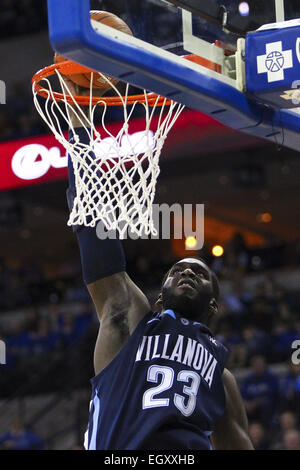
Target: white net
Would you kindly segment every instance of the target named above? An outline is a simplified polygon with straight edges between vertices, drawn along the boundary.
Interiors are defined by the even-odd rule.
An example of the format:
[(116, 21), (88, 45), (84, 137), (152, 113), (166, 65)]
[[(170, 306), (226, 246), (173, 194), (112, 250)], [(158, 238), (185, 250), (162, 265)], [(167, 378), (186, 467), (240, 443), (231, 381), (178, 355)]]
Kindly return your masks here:
[[(163, 99), (161, 104), (161, 97), (156, 97), (153, 105), (153, 96), (144, 91), (144, 103), (137, 101), (131, 104), (128, 84), (123, 96), (107, 76), (100, 74), (103, 79), (108, 82), (121, 100), (124, 116), (124, 123), (121, 129), (113, 136), (106, 122), (108, 105), (105, 99), (100, 98), (96, 105), (92, 103), (92, 87), (90, 91), (89, 104), (86, 109), (82, 108), (72, 96), (72, 100), (66, 99), (72, 94), (62, 75), (57, 69), (56, 74), (59, 80), (64, 100), (58, 101), (48, 78), (43, 79), (43, 90), (47, 97), (41, 101), (34, 84), (33, 89), (34, 101), (36, 108), (57, 139), (65, 148), (72, 161), (75, 175), (76, 195), (67, 225), (82, 225), (94, 227), (101, 220), (108, 231), (118, 231), (121, 239), (126, 237), (128, 229), (137, 236), (150, 235), (158, 235), (153, 223), (152, 211), (157, 181), (160, 171), (159, 160), (163, 146), (169, 132), (184, 108), (181, 104)], [(137, 107), (142, 107), (145, 126), (143, 130), (132, 135), (129, 130), (132, 117)], [(75, 117), (88, 136), (88, 144), (81, 142), (72, 123), (71, 114)], [(102, 108), (102, 113), (100, 130), (94, 123), (96, 109), (99, 104)], [(67, 123), (74, 136), (71, 142), (65, 137), (63, 123)]]

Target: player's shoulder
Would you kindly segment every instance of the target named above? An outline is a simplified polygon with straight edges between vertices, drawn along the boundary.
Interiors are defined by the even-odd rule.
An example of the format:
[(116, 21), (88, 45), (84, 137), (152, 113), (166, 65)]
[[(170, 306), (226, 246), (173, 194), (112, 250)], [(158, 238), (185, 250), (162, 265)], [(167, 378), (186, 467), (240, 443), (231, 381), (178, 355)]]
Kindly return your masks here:
[(202, 334), (205, 338), (206, 342), (210, 346), (210, 350), (220, 362), (220, 365), (221, 363), (224, 368), (227, 361), (229, 353), (229, 351), (226, 347), (220, 340), (216, 338), (210, 329), (206, 325), (202, 324), (200, 324), (200, 329)]
[(228, 351), (227, 349), (220, 340), (215, 337), (210, 328), (206, 325), (202, 323), (194, 321), (192, 324), (194, 327), (198, 327), (199, 331), (205, 336), (208, 342), (213, 348), (214, 349), (227, 353)]
[(220, 361), (223, 365), (224, 368), (227, 361), (229, 353), (228, 349), (217, 339), (211, 334), (213, 333), (209, 333), (207, 336), (209, 342), (215, 355)]
[(227, 351), (227, 348), (215, 337), (211, 331), (208, 326), (198, 321), (194, 321), (186, 318), (171, 309), (169, 309), (159, 312), (151, 312), (150, 316), (147, 319), (147, 324), (150, 324), (154, 322), (170, 321), (174, 320), (177, 325), (184, 328), (196, 330), (200, 334), (205, 337), (208, 343), (214, 348)]
[(228, 350), (221, 341), (220, 341), (211, 334), (208, 334), (207, 337), (208, 337), (208, 341), (211, 343), (214, 348), (227, 354), (228, 354)]

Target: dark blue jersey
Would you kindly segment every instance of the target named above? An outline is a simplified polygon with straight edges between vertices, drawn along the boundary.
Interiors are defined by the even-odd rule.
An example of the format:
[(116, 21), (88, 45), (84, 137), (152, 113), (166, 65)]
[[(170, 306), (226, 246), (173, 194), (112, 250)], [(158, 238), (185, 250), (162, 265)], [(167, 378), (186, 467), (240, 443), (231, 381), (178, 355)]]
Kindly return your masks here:
[(208, 328), (202, 324), (184, 319), (170, 309), (160, 314), (150, 313), (142, 320), (121, 351), (105, 369), (92, 379), (92, 397), (88, 430), (86, 436), (86, 448), (93, 450), (194, 450), (211, 448), (209, 437), (218, 418), (223, 415), (225, 407), (225, 394), (222, 378), (227, 352), (223, 345), (213, 338)]

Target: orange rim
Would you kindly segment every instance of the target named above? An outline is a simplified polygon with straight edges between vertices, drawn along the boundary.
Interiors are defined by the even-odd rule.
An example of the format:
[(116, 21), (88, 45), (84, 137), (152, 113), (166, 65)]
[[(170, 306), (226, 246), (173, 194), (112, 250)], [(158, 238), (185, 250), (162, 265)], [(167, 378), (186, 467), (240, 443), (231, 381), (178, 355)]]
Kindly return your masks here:
[[(123, 105), (126, 100), (127, 104), (131, 105), (137, 102), (144, 104), (147, 102), (150, 106), (157, 106), (170, 105), (173, 101), (154, 93), (150, 93), (137, 95), (128, 95), (127, 98), (118, 96), (112, 97), (94, 96), (91, 101), (89, 96), (70, 95), (57, 92), (50, 93), (39, 83), (44, 79), (54, 75), (58, 71), (63, 75), (67, 75), (96, 72), (88, 68), (67, 59), (66, 61), (46, 67), (38, 72), (33, 76), (32, 80), (36, 93), (43, 97), (60, 102), (64, 102), (66, 101), (73, 105), (75, 100), (80, 105), (91, 105), (108, 106), (118, 106)], [(193, 54), (184, 56), (184, 58), (221, 74), (221, 66), (213, 62)]]
[(64, 75), (68, 75), (84, 73), (90, 73), (94, 71), (74, 62), (68, 60), (57, 64), (53, 64), (42, 69), (33, 76), (32, 81), (36, 93), (45, 98), (49, 98), (58, 102), (64, 102), (66, 101), (73, 105), (75, 100), (80, 105), (93, 105), (106, 106), (104, 105), (113, 106), (118, 106), (123, 105), (125, 100), (128, 105), (138, 102), (143, 103), (147, 103), (151, 106), (157, 106), (170, 105), (172, 101), (153, 93), (134, 95), (129, 95), (127, 98), (123, 97), (123, 102), (120, 96), (112, 97), (108, 97), (94, 96), (91, 101), (89, 96), (70, 95), (57, 92), (50, 93), (39, 83), (44, 79), (54, 75), (57, 71)]

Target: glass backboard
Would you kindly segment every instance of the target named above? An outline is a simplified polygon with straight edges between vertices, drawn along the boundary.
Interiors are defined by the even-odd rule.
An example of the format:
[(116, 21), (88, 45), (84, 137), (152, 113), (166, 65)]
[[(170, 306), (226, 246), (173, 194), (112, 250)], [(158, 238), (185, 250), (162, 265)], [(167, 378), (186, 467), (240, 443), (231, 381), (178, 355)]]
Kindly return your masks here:
[[(283, 141), (287, 147), (300, 149), (299, 124), (299, 114), (283, 111), (278, 107), (265, 106), (264, 101), (247, 94), (245, 74), (247, 32), (255, 30), (266, 23), (279, 22), (300, 17), (300, 7), (290, 0), (248, 1), (218, 0), (206, 0), (204, 9), (198, 0), (88, 0), (48, 0), (50, 38), (55, 50), (74, 61), (124, 81), (182, 103), (186, 106), (201, 111), (234, 129), (238, 129), (253, 135), (275, 141)], [(89, 20), (89, 10), (102, 10), (119, 15), (133, 31), (134, 38), (101, 24)], [(283, 68), (282, 57), (277, 60), (277, 66)], [(261, 56), (267, 56), (264, 44)], [(263, 73), (260, 78), (268, 76), (263, 66)], [(286, 100), (284, 104), (291, 106), (292, 100)], [(256, 57), (250, 67), (256, 67)]]
[[(300, 16), (300, 4), (293, 0), (250, 0), (246, 1), (236, 0), (208, 0), (204, 2), (197, 0), (142, 0), (91, 0), (91, 8), (112, 12), (123, 18), (131, 28), (135, 36), (152, 44), (181, 53), (190, 51), (184, 50), (183, 37), (182, 10), (192, 12), (192, 22), (193, 34), (197, 37), (213, 42), (217, 39), (229, 44), (235, 45), (238, 37), (256, 29), (265, 24), (277, 21), (291, 20)], [(188, 18), (189, 14), (184, 16)]]

